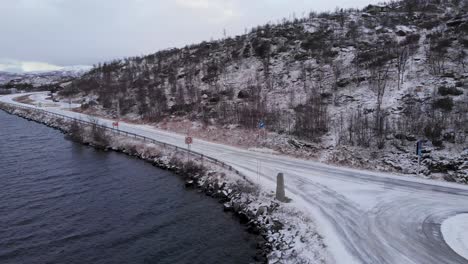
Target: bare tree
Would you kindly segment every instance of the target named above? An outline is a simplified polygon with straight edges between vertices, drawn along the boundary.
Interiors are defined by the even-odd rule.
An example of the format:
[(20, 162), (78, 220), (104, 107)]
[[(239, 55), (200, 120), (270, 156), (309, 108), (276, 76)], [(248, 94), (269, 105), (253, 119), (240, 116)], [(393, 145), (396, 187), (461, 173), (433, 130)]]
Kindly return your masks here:
[(370, 74), (369, 83), (371, 88), (376, 94), (375, 128), (377, 139), (379, 143), (379, 148), (383, 147), (382, 143), (386, 132), (387, 127), (385, 121), (386, 117), (386, 113), (382, 110), (382, 106), (383, 100), (386, 90), (389, 77), (391, 62), (394, 58), (390, 50), (386, 49), (382, 46), (375, 48), (369, 52), (370, 58), (371, 58), (367, 65)]
[(371, 122), (368, 117), (362, 109), (359, 106), (358, 109), (350, 111), (347, 115), (345, 122), (345, 117), (343, 113), (341, 113), (340, 117), (338, 133), (338, 140), (339, 144), (347, 143), (347, 144), (360, 146), (361, 147), (370, 147), (371, 139), (372, 135)]
[(333, 79), (333, 101), (336, 106), (338, 97), (337, 97), (339, 82), (342, 75), (343, 69), (343, 61), (341, 60), (335, 60), (332, 65)]
[(310, 140), (319, 141), (320, 137), (328, 131), (329, 127), (329, 122), (328, 107), (327, 103), (321, 95), (319, 91), (320, 87), (318, 86), (314, 86), (308, 96), (307, 102), (296, 107), (295, 110), (296, 116), (295, 121), (294, 132), (297, 136), (306, 138)]
[(372, 89), (376, 92), (376, 108), (375, 121), (375, 125), (377, 136), (382, 137), (384, 129), (384, 120), (385, 116), (382, 112), (382, 106), (383, 100), (385, 93), (388, 79), (389, 75), (389, 64), (374, 68), (370, 70), (371, 76), (371, 85)]
[(404, 76), (406, 69), (407, 62), (409, 57), (409, 48), (406, 46), (398, 46), (395, 50), (398, 56), (396, 66), (397, 64), (397, 72), (398, 78), (397, 80), (398, 82), (397, 87), (399, 91), (401, 89), (400, 88), (404, 81)]
[(448, 50), (451, 44), (451, 41), (449, 37), (444, 35), (442, 32), (437, 32), (429, 36), (429, 45), (426, 51), (426, 58), (429, 66), (432, 73), (437, 75), (445, 72)]
[(467, 53), (462, 45), (459, 45), (456, 52), (455, 57), (456, 55), (456, 61), (459, 66), (460, 67), (462, 72), (466, 72), (466, 64), (467, 62), (465, 61), (468, 56), (467, 57)]

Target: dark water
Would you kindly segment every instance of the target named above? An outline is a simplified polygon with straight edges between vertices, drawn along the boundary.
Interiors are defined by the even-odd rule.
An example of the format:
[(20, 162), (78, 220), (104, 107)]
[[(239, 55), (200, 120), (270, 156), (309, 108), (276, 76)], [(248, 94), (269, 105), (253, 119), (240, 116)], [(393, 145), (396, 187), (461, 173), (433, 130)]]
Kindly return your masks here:
[(0, 112), (0, 263), (174, 263), (250, 263), (255, 252), (253, 238), (247, 234), (237, 220), (222, 212), (219, 204), (212, 199), (193, 191), (183, 189), (183, 183), (179, 178), (142, 161), (116, 153), (105, 153), (65, 140), (61, 133), (45, 126)]

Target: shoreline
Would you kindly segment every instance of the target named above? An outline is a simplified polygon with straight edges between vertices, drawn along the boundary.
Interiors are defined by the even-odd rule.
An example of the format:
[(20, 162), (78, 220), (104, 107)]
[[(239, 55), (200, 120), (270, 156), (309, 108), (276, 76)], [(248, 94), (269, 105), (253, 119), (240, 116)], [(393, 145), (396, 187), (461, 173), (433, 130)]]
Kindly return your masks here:
[[(163, 149), (157, 145), (120, 135), (107, 134), (109, 141), (105, 144), (94, 142), (88, 137), (82, 138), (79, 143), (106, 151), (111, 150), (144, 160), (159, 168), (171, 171), (184, 179), (186, 188), (193, 188), (201, 192), (223, 204), (223, 210), (234, 214), (242, 225), (246, 227), (246, 231), (254, 235), (256, 242), (256, 254), (252, 261), (256, 263), (278, 263), (284, 260), (289, 263), (302, 260), (295, 248), (295, 240), (303, 238), (302, 230), (295, 230), (294, 226), (290, 226), (276, 218), (277, 210), (281, 205), (272, 194), (261, 192), (258, 187), (241, 176), (217, 164), (211, 163), (205, 159), (193, 156), (190, 161), (184, 162), (188, 155), (182, 151)], [(32, 108), (23, 108), (5, 103), (0, 103), (0, 109), (8, 113), (59, 130), (70, 138), (70, 127), (72, 122), (62, 118), (49, 116)], [(319, 247), (326, 248), (320, 236), (312, 234), (315, 238), (319, 238)], [(294, 235), (287, 234), (295, 231)]]

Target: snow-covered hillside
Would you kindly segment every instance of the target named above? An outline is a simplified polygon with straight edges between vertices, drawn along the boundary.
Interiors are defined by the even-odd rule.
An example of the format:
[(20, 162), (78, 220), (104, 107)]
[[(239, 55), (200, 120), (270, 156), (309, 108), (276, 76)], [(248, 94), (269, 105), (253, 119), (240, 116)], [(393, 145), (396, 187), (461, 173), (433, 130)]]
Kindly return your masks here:
[[(269, 148), (296, 156), (311, 157), (327, 162), (407, 173), (416, 173), (417, 157), (413, 154), (416, 140), (424, 140), (422, 173), (429, 177), (468, 183), (468, 155), (467, 146), (468, 124), (468, 14), (467, 1), (406, 0), (385, 5), (369, 6), (363, 10), (338, 10), (332, 13), (312, 14), (305, 18), (257, 27), (248, 34), (159, 52), (143, 57), (129, 58), (99, 65), (64, 89), (61, 96), (83, 98), (83, 110), (97, 112), (106, 115), (156, 123), (161, 127), (185, 132), (189, 130), (206, 139), (232, 141), (231, 144)], [(251, 137), (260, 122), (264, 122), (269, 133), (266, 137)]]

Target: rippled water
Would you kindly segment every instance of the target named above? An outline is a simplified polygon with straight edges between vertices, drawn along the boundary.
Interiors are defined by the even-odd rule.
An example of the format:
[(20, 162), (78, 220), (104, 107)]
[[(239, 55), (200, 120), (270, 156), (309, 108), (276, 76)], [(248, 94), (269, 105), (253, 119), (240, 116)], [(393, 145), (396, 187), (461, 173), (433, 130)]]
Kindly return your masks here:
[(54, 129), (0, 112), (0, 263), (198, 263), (250, 263), (255, 250), (253, 239), (235, 219), (223, 213), (218, 202), (194, 191), (186, 191), (180, 179), (168, 172), (156, 168), (147, 163), (121, 154), (100, 152), (64, 139), (63, 135)]

